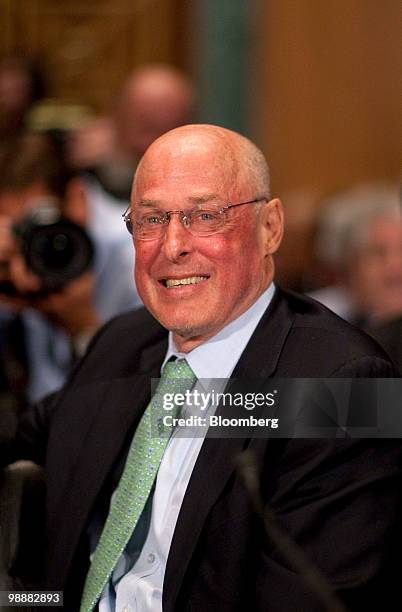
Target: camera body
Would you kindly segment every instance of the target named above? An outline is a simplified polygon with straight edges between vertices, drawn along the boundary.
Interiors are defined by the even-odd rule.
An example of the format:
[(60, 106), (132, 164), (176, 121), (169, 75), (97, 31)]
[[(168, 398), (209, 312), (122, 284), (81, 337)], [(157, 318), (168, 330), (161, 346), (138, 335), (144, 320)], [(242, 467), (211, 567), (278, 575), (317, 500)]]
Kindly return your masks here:
[(13, 226), (14, 233), (19, 239), (21, 251), (26, 261), (27, 267), (31, 270), (41, 279), (44, 292), (50, 292), (59, 290), (70, 281), (80, 276), (91, 267), (94, 256), (94, 246), (88, 234), (82, 227), (63, 216), (58, 207), (44, 202)]

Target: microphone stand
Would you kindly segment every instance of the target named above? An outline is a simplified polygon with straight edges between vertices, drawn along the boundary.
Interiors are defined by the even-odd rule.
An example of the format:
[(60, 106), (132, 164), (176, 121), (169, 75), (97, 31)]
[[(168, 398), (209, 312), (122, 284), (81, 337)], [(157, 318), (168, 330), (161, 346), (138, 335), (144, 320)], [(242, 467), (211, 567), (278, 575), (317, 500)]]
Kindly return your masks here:
[(315, 565), (307, 558), (299, 545), (293, 540), (289, 536), (280, 525), (274, 513), (268, 505), (264, 506), (260, 491), (260, 487), (255, 457), (252, 451), (246, 450), (235, 457), (236, 469), (246, 488), (253, 508), (263, 524), (265, 532), (270, 541), (276, 546), (284, 558), (297, 574), (303, 578), (311, 590), (322, 603), (326, 612), (347, 612), (346, 608), (335, 593), (331, 584)]

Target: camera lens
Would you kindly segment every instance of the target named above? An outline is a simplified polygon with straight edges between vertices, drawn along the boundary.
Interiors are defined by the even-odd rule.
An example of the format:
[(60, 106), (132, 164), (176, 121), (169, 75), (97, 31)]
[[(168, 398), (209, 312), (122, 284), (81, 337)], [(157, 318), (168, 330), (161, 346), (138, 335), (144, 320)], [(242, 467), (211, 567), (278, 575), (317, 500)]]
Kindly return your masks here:
[(91, 266), (94, 254), (92, 242), (85, 230), (78, 225), (60, 216), (54, 209), (44, 208), (37, 210), (15, 226), (14, 230), (21, 240), (22, 251), (29, 268), (41, 278), (44, 288), (49, 291), (58, 290), (71, 280), (78, 277)]
[(55, 289), (59, 288), (71, 280), (81, 275), (89, 266), (92, 261), (93, 249), (88, 236), (80, 227), (67, 221), (61, 221), (56, 224), (40, 227), (32, 234), (26, 254), (26, 259), (29, 266), (43, 281), (48, 289)]

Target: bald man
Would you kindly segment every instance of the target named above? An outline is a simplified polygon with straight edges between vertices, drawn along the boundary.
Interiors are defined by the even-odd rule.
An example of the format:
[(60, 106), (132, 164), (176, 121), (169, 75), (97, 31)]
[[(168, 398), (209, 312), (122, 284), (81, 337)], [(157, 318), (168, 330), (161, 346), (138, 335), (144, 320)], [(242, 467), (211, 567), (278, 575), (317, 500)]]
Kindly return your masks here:
[(131, 73), (125, 82), (115, 108), (115, 119), (117, 134), (117, 140), (124, 153), (133, 161), (138, 161), (152, 142), (165, 133), (188, 122), (193, 113), (194, 99), (194, 88), (190, 79), (183, 72), (172, 66), (163, 64), (150, 64), (137, 69)]
[(386, 377), (394, 374), (387, 357), (373, 341), (312, 300), (284, 292), (274, 285), (274, 256), (283, 236), (282, 202), (270, 196), (268, 167), (260, 151), (247, 138), (215, 126), (196, 125), (174, 129), (150, 145), (137, 169), (126, 224), (134, 240), (136, 256), (136, 284), (147, 309), (115, 319), (99, 332), (66, 387), (56, 397), (48, 398), (27, 415), (7, 459), (24, 456), (46, 465), (48, 477), (48, 588), (64, 590), (65, 610), (154, 612), (314, 611), (324, 609), (317, 596), (288, 564), (281, 551), (264, 537), (243, 485), (234, 468), (234, 457), (247, 446), (255, 452), (263, 499), (274, 510), (286, 530), (325, 576), (351, 610), (379, 609), (386, 591), (388, 601), (396, 597), (397, 507), (401, 485), (399, 443), (327, 439), (269, 439), (261, 437), (226, 438), (182, 437), (180, 425), (169, 432), (170, 438), (144, 437), (149, 408), (157, 409), (149, 381), (173, 370), (176, 383), (184, 371), (193, 392), (204, 379), (261, 379), (295, 377)]
[(121, 223), (121, 215), (128, 205), (134, 171), (140, 159), (150, 144), (164, 133), (189, 122), (192, 118), (194, 110), (194, 87), (189, 77), (177, 68), (167, 64), (146, 64), (132, 72), (124, 82), (115, 103), (113, 111), (110, 116), (104, 116), (91, 121), (73, 134), (68, 141), (68, 154), (71, 164), (81, 170), (91, 171), (84, 179), (94, 222), (103, 227), (106, 234), (115, 234), (119, 236), (126, 231)]
[(70, 136), (68, 152), (72, 164), (81, 169), (98, 167), (111, 162), (116, 158), (132, 162), (131, 171), (153, 141), (164, 133), (189, 122), (194, 112), (194, 87), (189, 77), (178, 69), (168, 64), (147, 64), (133, 71), (125, 80), (117, 96), (111, 117), (102, 116), (89, 122)]

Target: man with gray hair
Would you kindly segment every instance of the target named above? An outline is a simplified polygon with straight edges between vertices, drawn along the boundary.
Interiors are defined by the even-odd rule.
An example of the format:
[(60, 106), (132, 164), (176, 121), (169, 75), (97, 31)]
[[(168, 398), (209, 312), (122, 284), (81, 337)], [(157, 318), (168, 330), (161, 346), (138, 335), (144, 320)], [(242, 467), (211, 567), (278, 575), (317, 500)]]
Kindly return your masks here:
[[(184, 436), (182, 423), (165, 427), (161, 399), (168, 388), (184, 398), (207, 378), (268, 381), (273, 377), (392, 377), (393, 368), (377, 344), (312, 300), (281, 291), (274, 283), (274, 256), (284, 232), (281, 200), (269, 196), (268, 170), (261, 152), (245, 137), (217, 126), (189, 125), (170, 131), (150, 145), (137, 169), (126, 223), (136, 248), (136, 283), (146, 308), (117, 318), (98, 333), (64, 390), (31, 410), (2, 454), (3, 462), (23, 456), (45, 464), (48, 476), (48, 588), (64, 590), (65, 610), (166, 612), (322, 610), (318, 596), (290, 566), (277, 544), (266, 539), (233, 460), (246, 447), (254, 452), (262, 499), (277, 515), (284, 529), (325, 576), (342, 601), (353, 611), (382, 606), (385, 592), (389, 601), (397, 601), (398, 507), (401, 485), (401, 446), (399, 442), (344, 439), (289, 439), (255, 436), (253, 430), (242, 436), (224, 437)], [(190, 405), (182, 402), (180, 417), (191, 414)], [(162, 377), (154, 394), (149, 379)], [(221, 405), (206, 409), (220, 416)]]
[(361, 185), (334, 197), (324, 203), (319, 219), (317, 238), (317, 256), (320, 261), (331, 268), (336, 280), (334, 285), (313, 292), (312, 296), (348, 320), (365, 325), (376, 325), (387, 319), (402, 313), (402, 212), (396, 186), (380, 183)]

